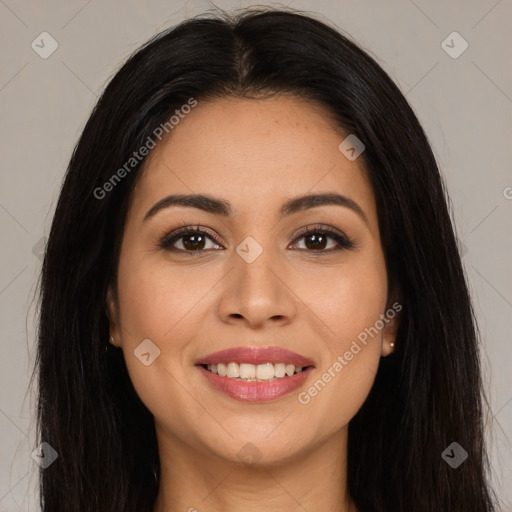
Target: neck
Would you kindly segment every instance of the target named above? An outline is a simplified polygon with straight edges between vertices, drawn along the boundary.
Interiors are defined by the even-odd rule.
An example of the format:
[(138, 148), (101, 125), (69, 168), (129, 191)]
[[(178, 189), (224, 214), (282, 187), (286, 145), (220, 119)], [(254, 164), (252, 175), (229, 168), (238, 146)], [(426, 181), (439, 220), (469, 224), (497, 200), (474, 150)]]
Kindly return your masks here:
[(328, 510), (334, 512), (357, 512), (348, 494), (346, 486), (346, 463), (347, 429), (342, 430), (322, 443), (318, 443), (306, 453), (295, 454), (284, 461), (265, 463), (263, 457), (253, 465), (247, 465), (237, 460), (229, 460), (191, 447), (157, 428), (161, 466), (160, 489), (153, 512), (199, 512), (205, 509), (226, 512), (261, 512), (270, 510), (286, 510), (290, 512), (318, 512)]

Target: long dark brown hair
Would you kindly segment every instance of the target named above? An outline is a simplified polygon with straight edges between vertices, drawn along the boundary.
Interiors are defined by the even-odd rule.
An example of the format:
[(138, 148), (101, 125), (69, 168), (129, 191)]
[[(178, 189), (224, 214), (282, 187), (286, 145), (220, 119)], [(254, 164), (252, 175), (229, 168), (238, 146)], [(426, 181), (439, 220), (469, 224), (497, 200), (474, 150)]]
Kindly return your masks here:
[[(483, 395), (479, 364), (476, 325), (442, 179), (426, 135), (402, 93), (374, 59), (329, 24), (301, 12), (267, 9), (205, 15), (186, 21), (155, 36), (126, 61), (107, 86), (92, 113), (75, 148), (66, 173), (50, 233), (42, 271), (37, 365), (38, 387), (38, 437), (56, 449), (60, 458), (40, 474), (40, 498), (43, 512), (146, 512), (153, 509), (159, 485), (159, 460), (153, 418), (132, 387), (121, 351), (109, 350), (109, 324), (105, 309), (107, 287), (115, 278), (128, 201), (143, 160), (99, 200), (96, 193), (171, 114), (191, 98), (241, 97), (289, 92), (323, 103), (339, 125), (365, 143), (363, 158), (376, 197), (380, 230), (390, 287), (399, 290), (403, 309), (394, 353), (381, 361), (373, 389), (349, 426), (348, 490), (360, 512), (489, 512), (495, 509), (488, 484), (483, 437)], [(455, 470), (440, 455), (454, 440), (468, 452), (468, 459)]]

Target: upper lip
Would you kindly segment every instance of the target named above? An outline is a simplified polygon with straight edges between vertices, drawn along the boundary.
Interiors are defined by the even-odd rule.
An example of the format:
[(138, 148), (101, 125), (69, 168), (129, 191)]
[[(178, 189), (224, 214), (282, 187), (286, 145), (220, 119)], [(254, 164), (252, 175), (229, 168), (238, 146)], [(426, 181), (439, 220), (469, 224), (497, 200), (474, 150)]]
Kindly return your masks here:
[(278, 363), (293, 364), (300, 367), (315, 366), (312, 360), (294, 352), (277, 346), (246, 346), (227, 349), (212, 353), (206, 356), (199, 358), (196, 362), (197, 365), (227, 363), (231, 362), (246, 363), (255, 365), (267, 363)]

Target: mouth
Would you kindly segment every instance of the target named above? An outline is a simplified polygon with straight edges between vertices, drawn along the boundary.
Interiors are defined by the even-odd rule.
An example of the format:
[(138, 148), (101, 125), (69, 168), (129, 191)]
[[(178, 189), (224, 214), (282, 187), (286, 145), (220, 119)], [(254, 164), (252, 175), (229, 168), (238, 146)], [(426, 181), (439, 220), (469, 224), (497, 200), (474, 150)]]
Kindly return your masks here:
[(315, 367), (312, 360), (295, 353), (279, 347), (240, 347), (214, 353), (197, 360), (196, 366), (216, 391), (220, 391), (237, 400), (249, 402), (265, 402), (277, 399), (292, 392), (304, 383)]

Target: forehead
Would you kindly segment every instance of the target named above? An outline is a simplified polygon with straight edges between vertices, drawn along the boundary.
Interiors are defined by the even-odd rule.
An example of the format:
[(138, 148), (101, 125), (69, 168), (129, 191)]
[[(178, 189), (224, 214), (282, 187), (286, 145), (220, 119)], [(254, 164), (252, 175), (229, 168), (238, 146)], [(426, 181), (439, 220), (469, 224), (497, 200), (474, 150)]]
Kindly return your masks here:
[(376, 215), (373, 192), (367, 178), (362, 157), (350, 162), (337, 148), (348, 134), (334, 124), (331, 114), (322, 105), (291, 96), (276, 96), (264, 99), (250, 99), (228, 98), (197, 102), (197, 106), (179, 120), (170, 133), (149, 155), (132, 197), (132, 209), (143, 215), (142, 210), (150, 208), (159, 199), (173, 193), (205, 193), (230, 200), (235, 214), (248, 211), (264, 213), (279, 208), (285, 199), (309, 193), (336, 192), (349, 196), (360, 204), (370, 219)]

